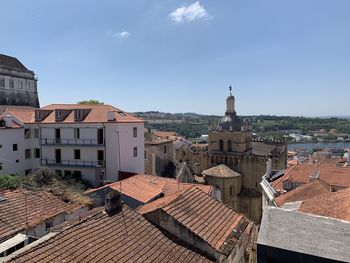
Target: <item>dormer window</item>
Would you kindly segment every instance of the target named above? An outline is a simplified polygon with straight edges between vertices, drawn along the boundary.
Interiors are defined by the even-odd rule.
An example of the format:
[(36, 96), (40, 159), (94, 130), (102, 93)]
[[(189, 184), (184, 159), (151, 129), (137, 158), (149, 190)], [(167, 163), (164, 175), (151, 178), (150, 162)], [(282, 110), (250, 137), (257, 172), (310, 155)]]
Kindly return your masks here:
[(118, 112), (121, 116), (125, 117), (127, 115), (122, 111), (118, 111)]
[(75, 113), (75, 117), (77, 120), (81, 120), (82, 116), (82, 111), (80, 110), (76, 110)]
[(62, 110), (56, 110), (56, 115), (57, 119), (62, 119)]
[(38, 121), (42, 120), (41, 119), (41, 112), (39, 111), (35, 111), (35, 119)]

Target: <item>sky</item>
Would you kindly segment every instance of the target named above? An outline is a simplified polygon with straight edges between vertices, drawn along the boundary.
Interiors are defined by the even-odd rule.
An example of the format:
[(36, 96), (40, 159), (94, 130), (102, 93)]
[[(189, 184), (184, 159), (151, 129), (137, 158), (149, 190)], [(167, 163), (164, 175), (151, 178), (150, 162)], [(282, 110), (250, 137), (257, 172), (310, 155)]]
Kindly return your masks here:
[(40, 102), (42, 106), (52, 103), (73, 103), (86, 99), (97, 99), (130, 112), (156, 110), (166, 112), (192, 112), (206, 114), (224, 115), (225, 109), (225, 100), (229, 93), (228, 88), (232, 84), (232, 92), (236, 99), (236, 110), (239, 115), (256, 115), (329, 116), (350, 115), (349, 99), (350, 73), (350, 1), (346, 0), (223, 0), (219, 1), (133, 0), (124, 1), (116, 0), (30, 0), (3, 0), (1, 4), (0, 43), (0, 53), (16, 57), (37, 75)]

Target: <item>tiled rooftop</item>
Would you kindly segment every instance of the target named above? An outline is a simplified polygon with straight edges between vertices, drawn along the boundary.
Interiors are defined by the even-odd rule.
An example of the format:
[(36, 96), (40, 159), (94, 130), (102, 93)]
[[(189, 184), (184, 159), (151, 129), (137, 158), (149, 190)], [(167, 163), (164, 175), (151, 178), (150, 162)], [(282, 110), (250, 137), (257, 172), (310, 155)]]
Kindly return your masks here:
[(163, 137), (159, 137), (153, 134), (153, 133), (148, 132), (146, 133), (145, 134), (145, 144), (148, 145), (154, 145), (161, 144), (165, 143), (172, 142), (171, 140), (162, 138)]
[(320, 179), (319, 179), (301, 186), (294, 189), (288, 192), (284, 193), (283, 193), (277, 197), (275, 199), (277, 206), (280, 206), (288, 202), (302, 201), (322, 194), (329, 193), (331, 189), (331, 186), (322, 180)]
[(297, 164), (291, 167), (287, 168), (284, 175), (271, 183), (275, 190), (283, 191), (283, 182), (286, 181), (294, 182), (302, 184), (306, 184), (310, 181), (309, 176), (312, 176), (318, 170), (320, 173), (320, 178), (328, 184), (340, 188), (346, 188), (350, 187), (350, 167), (340, 167), (336, 165), (336, 160), (332, 159), (325, 159), (316, 166), (316, 164)]
[(342, 190), (335, 192), (330, 192), (324, 193), (302, 201), (302, 202), (298, 210), (303, 212), (329, 217), (350, 221), (350, 188)]
[(233, 210), (210, 196), (194, 186), (189, 189), (184, 191), (179, 194), (174, 194), (169, 196), (144, 205), (137, 210), (144, 215), (160, 209), (171, 217), (177, 222), (182, 225), (195, 235), (196, 235), (207, 243), (216, 250), (225, 254), (230, 253), (232, 249), (243, 233), (250, 221), (242, 215), (237, 213)]
[(223, 164), (219, 164), (221, 165), (218, 165), (203, 171), (202, 174), (206, 175), (204, 176), (222, 177), (236, 177), (240, 176), (240, 174), (230, 169), (230, 168)]
[[(89, 111), (83, 120), (78, 122), (87, 123), (104, 123), (109, 122), (107, 116), (108, 112), (114, 112), (114, 116), (115, 120), (111, 122), (124, 123), (131, 123), (144, 122), (143, 120), (110, 105), (92, 105), (70, 104), (51, 104), (40, 109), (43, 110), (47, 110), (51, 111), (40, 123), (48, 124), (55, 123), (55, 109), (67, 110), (69, 111), (68, 115), (59, 123), (74, 123), (74, 109), (89, 110)], [(9, 114), (13, 115), (22, 122), (27, 123), (35, 123), (35, 108), (16, 108), (12, 107), (7, 109), (7, 111), (3, 112), (1, 116)]]
[(169, 139), (171, 137), (177, 136), (177, 133), (176, 132), (162, 131), (155, 131), (154, 133), (155, 135), (164, 139)]
[(0, 201), (0, 243), (11, 237), (21, 231), (35, 226), (59, 214), (67, 211), (68, 212), (82, 206), (83, 205), (77, 203), (71, 204), (66, 203), (57, 197), (45, 191), (32, 191), (23, 189), (11, 190), (0, 190), (0, 197), (4, 197), (4, 201)]
[(103, 209), (99, 208), (89, 212), (90, 216), (80, 221), (76, 221), (70, 225), (65, 223), (64, 228), (57, 230), (57, 234), (51, 238), (18, 255), (9, 262), (191, 262), (195, 263), (204, 262), (211, 262), (210, 260), (193, 251), (178, 244), (171, 240), (139, 214), (128, 207), (124, 206), (122, 211), (112, 216), (105, 213)]
[(212, 190), (212, 186), (206, 185), (183, 183), (179, 182), (174, 179), (151, 175), (139, 174), (131, 177), (117, 182), (106, 185), (100, 188), (95, 189), (88, 192), (89, 193), (93, 192), (102, 188), (109, 187), (133, 198), (143, 203), (146, 203), (157, 198), (162, 194), (166, 196), (189, 188), (194, 185), (199, 188), (206, 193), (211, 194)]
[(0, 55), (0, 66), (9, 68), (23, 70), (27, 71), (28, 70), (17, 58), (1, 54)]

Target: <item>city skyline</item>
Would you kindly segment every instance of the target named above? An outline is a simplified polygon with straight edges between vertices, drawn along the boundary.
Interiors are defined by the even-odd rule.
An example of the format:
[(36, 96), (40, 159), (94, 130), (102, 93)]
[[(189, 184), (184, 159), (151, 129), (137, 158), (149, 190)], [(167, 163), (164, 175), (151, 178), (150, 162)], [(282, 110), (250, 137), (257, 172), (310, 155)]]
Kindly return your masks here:
[(129, 111), (194, 112), (200, 114), (223, 115), (229, 86), (234, 87), (232, 92), (236, 99), (236, 108), (239, 115), (258, 115), (262, 114), (300, 116), (348, 116), (346, 96), (350, 79), (347, 73), (350, 68), (348, 47), (350, 43), (350, 36), (346, 26), (350, 21), (346, 11), (350, 5), (347, 1), (308, 1), (268, 2), (224, 1), (219, 4), (208, 1), (143, 1), (123, 3), (112, 1), (102, 1), (97, 5), (91, 1), (74, 1), (47, 2), (37, 1), (25, 2), (13, 1), (3, 3), (4, 9), (10, 11), (3, 14), (3, 20), (12, 22), (0, 24), (0, 33), (2, 37), (2, 48), (0, 53), (16, 57), (37, 75), (40, 101), (42, 106), (53, 103), (73, 103), (86, 99), (97, 99)]

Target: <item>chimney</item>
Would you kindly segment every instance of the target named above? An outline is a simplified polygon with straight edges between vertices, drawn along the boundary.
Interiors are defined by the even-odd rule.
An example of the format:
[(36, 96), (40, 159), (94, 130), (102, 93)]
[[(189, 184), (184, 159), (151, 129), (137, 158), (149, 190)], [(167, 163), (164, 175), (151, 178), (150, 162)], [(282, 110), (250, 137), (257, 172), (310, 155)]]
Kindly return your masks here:
[(4, 119), (5, 123), (5, 127), (9, 128), (13, 127), (12, 126), (13, 119), (11, 115), (6, 115)]
[(270, 179), (272, 168), (272, 161), (270, 157), (266, 163), (266, 174), (268, 179)]
[(107, 213), (107, 214), (111, 216), (121, 211), (123, 206), (123, 204), (121, 198), (121, 194), (120, 192), (115, 190), (112, 190), (106, 194), (105, 201), (105, 210)]

